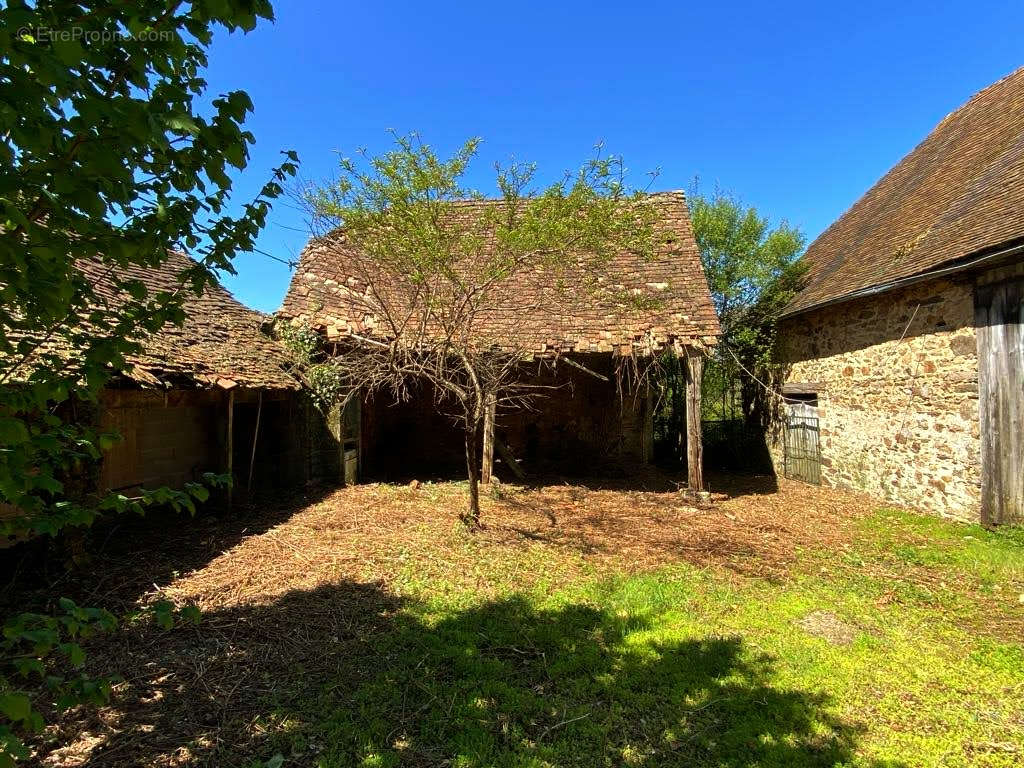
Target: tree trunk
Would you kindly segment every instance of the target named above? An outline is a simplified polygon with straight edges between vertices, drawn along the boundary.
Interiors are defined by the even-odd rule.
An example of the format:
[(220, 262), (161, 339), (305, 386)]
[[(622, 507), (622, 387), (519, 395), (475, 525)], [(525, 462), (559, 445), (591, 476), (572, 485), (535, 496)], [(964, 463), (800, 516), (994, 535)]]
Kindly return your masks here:
[(486, 485), (490, 483), (492, 479), (496, 413), (496, 397), (492, 394), (485, 398), (486, 407), (484, 416), (482, 462), (481, 473), (481, 482)]
[(479, 456), (477, 444), (477, 437), (478, 425), (474, 423), (465, 430), (465, 439), (466, 461), (469, 486), (469, 495), (467, 512), (462, 516), (463, 522), (471, 529), (480, 528), (479, 485)]

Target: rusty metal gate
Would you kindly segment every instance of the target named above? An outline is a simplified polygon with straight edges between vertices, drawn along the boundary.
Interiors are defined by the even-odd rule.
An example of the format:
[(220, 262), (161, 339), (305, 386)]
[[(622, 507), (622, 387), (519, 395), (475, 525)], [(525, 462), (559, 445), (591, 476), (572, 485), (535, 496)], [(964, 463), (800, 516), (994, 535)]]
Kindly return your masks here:
[(816, 404), (801, 402), (788, 402), (786, 406), (786, 417), (784, 435), (784, 471), (786, 477), (814, 484), (821, 484), (821, 461), (819, 441), (819, 422)]

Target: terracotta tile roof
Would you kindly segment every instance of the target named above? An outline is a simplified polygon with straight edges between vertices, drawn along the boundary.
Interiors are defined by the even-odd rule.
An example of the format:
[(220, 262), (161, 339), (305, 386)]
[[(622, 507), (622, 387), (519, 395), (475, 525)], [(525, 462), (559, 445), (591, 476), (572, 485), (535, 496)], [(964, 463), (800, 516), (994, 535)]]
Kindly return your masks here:
[[(227, 388), (234, 386), (271, 389), (298, 389), (297, 381), (285, 372), (286, 356), (279, 344), (261, 332), (260, 326), (268, 317), (239, 303), (227, 290), (218, 284), (206, 288), (201, 297), (189, 292), (184, 307), (187, 317), (182, 327), (169, 325), (146, 341), (144, 353), (130, 359), (135, 368), (125, 376), (143, 385), (206, 388), (216, 386)], [(158, 269), (136, 267), (118, 270), (120, 278), (141, 280), (152, 294), (159, 291), (173, 291), (180, 286), (179, 274), (194, 264), (187, 256), (175, 253)], [(80, 270), (93, 279), (98, 295), (116, 300), (110, 291), (109, 268), (97, 262), (80, 263)]]
[[(651, 345), (658, 348), (676, 342), (698, 346), (715, 344), (719, 327), (693, 235), (687, 206), (683, 192), (652, 194), (662, 243), (652, 260), (624, 253), (613, 257), (598, 280), (617, 294), (632, 294), (655, 302), (640, 301), (630, 306), (587, 290), (576, 291), (567, 307), (564, 292), (549, 302), (543, 300), (544, 291), (555, 292), (552, 276), (541, 270), (517, 277), (513, 291), (477, 320), (475, 329), (481, 342), (501, 344), (503, 339), (515, 338), (517, 346), (535, 350), (535, 354), (624, 351)], [(378, 319), (365, 313), (365, 297), (366, 286), (347, 272), (345, 247), (313, 239), (304, 251), (278, 315), (307, 322), (326, 331), (329, 337), (373, 331)], [(460, 216), (478, 216), (479, 206), (496, 204), (495, 200), (460, 205)], [(535, 304), (556, 310), (528, 312), (523, 307)]]
[(963, 106), (945, 118), (926, 139), (889, 172), (809, 247), (804, 257), (809, 266), (806, 286), (787, 307), (785, 314), (791, 314), (871, 288), (947, 266), (978, 253), (1024, 237), (1024, 67), (975, 95)]

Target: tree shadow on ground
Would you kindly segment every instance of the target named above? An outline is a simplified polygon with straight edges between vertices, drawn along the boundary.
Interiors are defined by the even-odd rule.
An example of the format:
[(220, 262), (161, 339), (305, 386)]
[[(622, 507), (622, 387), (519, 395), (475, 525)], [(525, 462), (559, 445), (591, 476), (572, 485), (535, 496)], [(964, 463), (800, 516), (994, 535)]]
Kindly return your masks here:
[(723, 496), (730, 499), (749, 496), (771, 495), (780, 491), (778, 478), (773, 474), (758, 474), (734, 472), (710, 471), (705, 476), (706, 485), (714, 499)]
[(31, 540), (5, 551), (0, 571), (0, 615), (27, 610), (49, 610), (56, 595), (70, 597), (84, 605), (100, 604), (117, 613), (132, 609), (139, 598), (180, 575), (203, 567), (216, 557), (249, 536), (258, 535), (283, 522), (307, 506), (320, 502), (335, 489), (321, 484), (298, 492), (293, 489), (260, 495), (229, 510), (212, 502), (199, 506), (195, 516), (165, 508), (150, 509), (144, 517), (129, 513), (99, 520), (89, 529), (73, 529), (77, 562), (71, 561), (66, 538)]
[(512, 597), (439, 615), (423, 603), (399, 599), (371, 584), (342, 583), (289, 594), (270, 604), (229, 608), (208, 613), (199, 627), (164, 631), (141, 625), (90, 649), (90, 666), (120, 671), (125, 677), (110, 707), (98, 713), (72, 713), (41, 743), (39, 756), (87, 766), (165, 765), (253, 766), (279, 752), (293, 766), (591, 766), (598, 765), (693, 766), (832, 766), (853, 760), (859, 729), (831, 714), (825, 696), (783, 687), (774, 681), (773, 662), (734, 637), (707, 636), (680, 641), (651, 641), (652, 619), (575, 604), (542, 610), (523, 597)]

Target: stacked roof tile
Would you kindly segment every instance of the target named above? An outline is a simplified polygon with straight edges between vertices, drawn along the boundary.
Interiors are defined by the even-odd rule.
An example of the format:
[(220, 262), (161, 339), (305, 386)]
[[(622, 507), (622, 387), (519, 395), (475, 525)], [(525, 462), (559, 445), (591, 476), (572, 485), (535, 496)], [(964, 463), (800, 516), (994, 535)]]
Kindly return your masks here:
[[(638, 348), (659, 348), (674, 344), (707, 346), (715, 343), (719, 327), (697, 249), (683, 192), (652, 194), (659, 234), (657, 252), (651, 259), (624, 252), (611, 257), (596, 278), (602, 290), (559, 290), (555, 297), (555, 283), (573, 280), (573, 275), (555, 274), (540, 268), (521, 276), (475, 320), (474, 331), (481, 342), (530, 349), (537, 355), (573, 352), (623, 352)], [(353, 254), (336, 238), (312, 240), (305, 249), (279, 314), (324, 330), (330, 338), (340, 338), (351, 333), (388, 333), (380, 328), (380, 319), (367, 312), (369, 287), (352, 272)], [(499, 200), (457, 204), (458, 214), (470, 221)], [(610, 299), (630, 295), (633, 301)]]
[[(261, 325), (269, 318), (240, 304), (221, 284), (208, 285), (202, 295), (197, 297), (187, 286), (184, 307), (186, 319), (182, 327), (169, 324), (145, 341), (143, 353), (129, 359), (134, 366), (125, 376), (143, 385), (195, 387), (298, 389), (297, 381), (286, 372), (287, 356), (280, 345), (261, 331)], [(137, 279), (145, 284), (151, 295), (161, 291), (175, 291), (181, 288), (181, 274), (194, 264), (186, 255), (172, 253), (159, 268), (143, 267), (118, 268), (117, 273), (120, 279)], [(110, 291), (109, 268), (98, 261), (79, 264), (84, 273), (93, 280), (98, 294), (102, 297)]]

